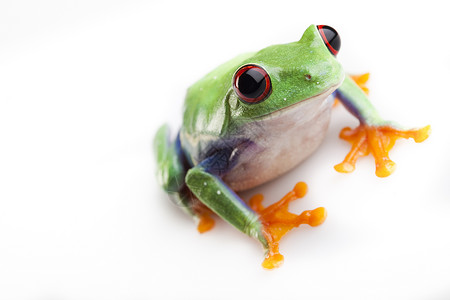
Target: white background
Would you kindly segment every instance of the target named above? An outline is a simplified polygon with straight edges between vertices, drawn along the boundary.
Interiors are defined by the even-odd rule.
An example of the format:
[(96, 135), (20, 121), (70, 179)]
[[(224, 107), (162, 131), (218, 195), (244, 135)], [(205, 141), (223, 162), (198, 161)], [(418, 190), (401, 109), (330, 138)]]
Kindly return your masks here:
[[(450, 151), (448, 114), (450, 71), (448, 10), (442, 1), (363, 2), (321, 1), (206, 1), (154, 2), (118, 0), (64, 1), (23, 1), (1, 0), (0, 5), (0, 299), (419, 299), (450, 299)], [(340, 128), (357, 125), (357, 121), (341, 107), (335, 109), (326, 139), (315, 154), (291, 172), (264, 186), (243, 194), (245, 200), (258, 191), (264, 193), (268, 203), (278, 200), (299, 181), (307, 182), (310, 189), (306, 197), (290, 206), (294, 213), (324, 205), (328, 211), (328, 220), (318, 228), (300, 227), (285, 237), (280, 247), (286, 261), (279, 270), (266, 271), (260, 267), (264, 254), (259, 244), (218, 219), (213, 231), (199, 235), (192, 221), (167, 199), (155, 182), (155, 166), (151, 145), (154, 132), (160, 124), (169, 121), (175, 129), (180, 123), (182, 102), (186, 88), (217, 65), (242, 52), (257, 50), (271, 44), (297, 41), (309, 24), (327, 24), (337, 29), (343, 39), (339, 59), (350, 74), (371, 71), (371, 99), (383, 116), (408, 126), (432, 125), (433, 133), (427, 142), (399, 141), (390, 156), (397, 164), (397, 171), (387, 179), (375, 177), (373, 158), (360, 159), (354, 174), (339, 174), (332, 169), (347, 153), (350, 145), (338, 139)]]

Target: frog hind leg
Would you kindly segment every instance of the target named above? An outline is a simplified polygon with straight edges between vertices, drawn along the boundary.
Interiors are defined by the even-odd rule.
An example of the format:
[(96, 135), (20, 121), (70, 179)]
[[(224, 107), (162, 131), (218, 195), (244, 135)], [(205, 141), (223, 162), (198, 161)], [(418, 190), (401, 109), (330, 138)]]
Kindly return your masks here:
[(388, 154), (398, 138), (412, 138), (417, 142), (421, 142), (427, 139), (431, 131), (430, 126), (414, 129), (404, 129), (394, 123), (383, 120), (369, 101), (366, 94), (364, 92), (353, 79), (347, 76), (342, 85), (337, 92), (337, 97), (352, 114), (359, 119), (360, 125), (354, 129), (345, 128), (340, 132), (340, 137), (352, 144), (352, 148), (345, 158), (343, 162), (334, 167), (339, 172), (348, 173), (353, 171), (358, 158), (372, 153), (375, 159), (376, 169), (376, 175), (379, 177), (385, 177), (390, 175), (395, 169), (395, 163), (390, 159)]
[(180, 144), (178, 136), (175, 142), (170, 142), (170, 131), (168, 125), (164, 125), (160, 127), (155, 136), (153, 145), (157, 163), (157, 178), (160, 185), (164, 190), (172, 201), (186, 213), (191, 216), (197, 225), (197, 230), (201, 233), (208, 231), (214, 227), (214, 221), (211, 216), (212, 212), (195, 197), (187, 187), (184, 180), (186, 173), (186, 163), (180, 147)]
[(216, 170), (225, 168), (218, 168), (218, 161), (223, 162), (224, 153), (217, 153), (201, 163), (187, 172), (186, 181), (189, 188), (197, 197), (201, 201), (215, 213), (230, 224), (242, 232), (260, 241), (266, 251), (266, 257), (262, 265), (267, 269), (272, 269), (281, 266), (284, 257), (279, 253), (278, 245), (280, 240), (289, 230), (302, 224), (309, 224), (312, 226), (316, 226), (322, 223), (325, 218), (325, 211), (322, 207), (312, 211), (307, 211), (299, 215), (294, 214), (287, 211), (289, 202), (303, 196), (306, 192), (306, 185), (303, 183), (299, 184), (290, 192), (278, 202), (266, 208), (261, 205), (262, 197), (260, 195), (252, 199), (249, 206), (232, 190), (222, 181), (221, 177), (217, 174)]

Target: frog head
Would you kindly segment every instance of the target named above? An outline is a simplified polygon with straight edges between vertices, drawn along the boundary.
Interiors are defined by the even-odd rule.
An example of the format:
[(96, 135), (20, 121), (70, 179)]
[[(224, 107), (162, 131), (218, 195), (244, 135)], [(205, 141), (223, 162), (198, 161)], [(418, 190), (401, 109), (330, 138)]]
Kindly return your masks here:
[(340, 45), (339, 37), (333, 28), (326, 26), (319, 26), (311, 25), (306, 30), (300, 40), (292, 43), (270, 46), (259, 51), (241, 55), (223, 64), (202, 78), (189, 88), (184, 107), (183, 131), (191, 136), (204, 135), (222, 137), (242, 128), (248, 123), (258, 119), (263, 119), (283, 110), (293, 109), (295, 104), (330, 94), (340, 85), (344, 78), (344, 73), (343, 69), (335, 57)]
[(342, 65), (335, 59), (340, 46), (340, 40), (336, 31), (328, 26), (321, 26), (310, 25), (299, 41), (287, 44), (268, 46), (244, 60), (237, 68), (232, 79), (233, 92), (229, 96), (229, 102), (231, 109), (231, 115), (236, 119), (256, 119), (268, 116), (275, 112), (293, 105), (322, 95), (327, 96), (333, 92), (342, 82), (345, 76)]

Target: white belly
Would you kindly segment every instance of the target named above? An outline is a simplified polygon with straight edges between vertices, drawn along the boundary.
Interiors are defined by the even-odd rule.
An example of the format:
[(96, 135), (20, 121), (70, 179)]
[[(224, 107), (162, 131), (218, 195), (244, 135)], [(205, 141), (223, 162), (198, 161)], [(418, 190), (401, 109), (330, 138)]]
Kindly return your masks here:
[(249, 126), (244, 135), (250, 138), (255, 144), (241, 154), (237, 165), (222, 178), (234, 191), (241, 191), (249, 189), (275, 178), (293, 168), (315, 151), (322, 141), (329, 125), (333, 96), (328, 94), (313, 98), (281, 110), (265, 118), (256, 121)]

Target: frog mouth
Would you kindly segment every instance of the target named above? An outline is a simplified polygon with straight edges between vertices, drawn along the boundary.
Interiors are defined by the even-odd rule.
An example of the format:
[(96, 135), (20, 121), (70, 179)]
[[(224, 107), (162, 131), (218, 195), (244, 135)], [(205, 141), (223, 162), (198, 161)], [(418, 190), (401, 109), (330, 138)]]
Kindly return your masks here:
[(273, 112), (268, 113), (261, 116), (258, 119), (274, 118), (279, 117), (283, 115), (288, 112), (295, 110), (300, 109), (300, 107), (307, 105), (312, 102), (321, 101), (323, 101), (322, 105), (327, 105), (329, 104), (327, 98), (330, 97), (335, 90), (339, 87), (341, 83), (340, 82), (337, 84), (332, 86), (323, 92), (308, 98), (299, 101), (279, 109)]

